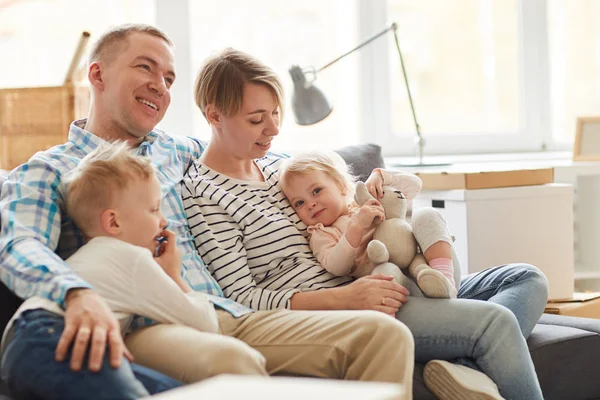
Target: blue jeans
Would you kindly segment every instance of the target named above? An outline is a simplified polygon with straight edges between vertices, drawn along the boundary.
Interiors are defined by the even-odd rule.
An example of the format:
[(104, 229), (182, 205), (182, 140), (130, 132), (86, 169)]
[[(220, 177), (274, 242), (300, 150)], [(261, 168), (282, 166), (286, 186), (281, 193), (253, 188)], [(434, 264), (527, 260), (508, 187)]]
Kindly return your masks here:
[(427, 362), (434, 359), (452, 360), (462, 364), (473, 366), (485, 373), (497, 384), (503, 397), (507, 399), (543, 399), (541, 390), (524, 336), (528, 336), (543, 312), (547, 297), (547, 280), (535, 267), (522, 263), (493, 268), (463, 278), (458, 295), (459, 300), (433, 299), (411, 296), (395, 316), (410, 328), (415, 340), (415, 356), (417, 362)]
[(64, 317), (47, 311), (39, 309), (24, 312), (15, 322), (15, 334), (2, 355), (2, 379), (5, 380), (12, 396), (19, 399), (136, 399), (177, 387), (181, 385), (178, 381), (146, 368), (130, 363), (125, 359), (117, 370), (109, 365), (108, 354), (105, 354), (102, 369), (98, 372), (90, 372), (87, 368), (87, 354), (81, 372), (70, 371), (68, 359), (64, 362), (55, 362), (55, 350), (64, 328)]

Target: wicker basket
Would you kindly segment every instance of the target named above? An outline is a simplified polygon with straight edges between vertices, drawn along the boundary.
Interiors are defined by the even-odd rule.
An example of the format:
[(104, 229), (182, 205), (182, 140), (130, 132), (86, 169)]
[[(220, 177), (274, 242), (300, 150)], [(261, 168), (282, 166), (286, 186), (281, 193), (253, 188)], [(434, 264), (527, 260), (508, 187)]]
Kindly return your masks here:
[(86, 117), (89, 107), (89, 88), (81, 86), (74, 86), (69, 84), (64, 86), (8, 89), (0, 89), (0, 169), (12, 169), (25, 162), (35, 153), (66, 142), (70, 124), (73, 120)]

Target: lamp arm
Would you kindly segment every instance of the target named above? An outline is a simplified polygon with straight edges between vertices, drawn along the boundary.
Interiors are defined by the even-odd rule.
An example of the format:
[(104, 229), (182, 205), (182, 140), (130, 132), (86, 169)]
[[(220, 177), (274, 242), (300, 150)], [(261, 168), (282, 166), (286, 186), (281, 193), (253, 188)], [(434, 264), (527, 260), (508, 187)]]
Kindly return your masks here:
[(394, 22), (392, 25), (386, 28), (380, 32), (367, 39), (356, 47), (343, 54), (325, 65), (317, 70), (316, 72), (320, 72), (323, 70), (336, 63), (345, 57), (368, 44), (387, 33), (391, 30), (395, 30), (397, 26)]
[(391, 25), (380, 32), (367, 39), (354, 48), (345, 53), (326, 64), (316, 71), (314, 69), (310, 71), (313, 75), (324, 70), (354, 52), (370, 43), (390, 31), (393, 31), (395, 42), (399, 57), (406, 88), (410, 105), (417, 136), (419, 163), (423, 164), (423, 157), (425, 142), (420, 129), (417, 118), (407, 75), (397, 33), (397, 25), (394, 21)]
[(419, 163), (422, 164), (423, 160), (424, 144), (425, 146), (424, 140), (421, 133), (416, 114), (408, 80), (405, 67), (397, 33), (397, 26), (394, 22), (390, 28), (394, 31), (393, 32), (396, 46), (399, 56), (403, 75), (408, 96), (412, 114), (415, 127), (416, 131), (419, 150)]

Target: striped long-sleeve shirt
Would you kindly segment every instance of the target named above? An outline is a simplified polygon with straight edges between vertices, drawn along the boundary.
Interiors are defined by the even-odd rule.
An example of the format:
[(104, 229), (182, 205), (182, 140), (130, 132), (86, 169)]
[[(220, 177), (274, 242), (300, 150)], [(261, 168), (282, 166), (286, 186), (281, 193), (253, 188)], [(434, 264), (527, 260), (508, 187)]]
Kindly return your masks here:
[(265, 178), (265, 182), (249, 182), (237, 180), (218, 173), (195, 160), (183, 180), (182, 195), (188, 221), (198, 252), (227, 297), (253, 309), (263, 310), (290, 307), (290, 299), (296, 292), (342, 286), (353, 279), (348, 277), (336, 277), (325, 270), (313, 255), (308, 244), (306, 226), (298, 217), (278, 186), (278, 167), (283, 159), (273, 154), (256, 161)]
[[(65, 187), (61, 182), (64, 174), (75, 168), (81, 159), (106, 141), (84, 129), (86, 121), (80, 120), (71, 124), (67, 143), (36, 154), (26, 163), (12, 171), (3, 186), (0, 201), (0, 279), (18, 296), (25, 299), (34, 296), (43, 297), (63, 307), (67, 290), (74, 288), (89, 288), (89, 284), (75, 274), (64, 261), (84, 244), (84, 237), (64, 211)], [(163, 196), (161, 208), (171, 230), (178, 236), (177, 244), (182, 254), (182, 274), (193, 289), (207, 294), (212, 302), (237, 316), (252, 311), (223, 297), (223, 293), (198, 256), (188, 229), (181, 199), (181, 178), (193, 160), (199, 156), (204, 146), (197, 140), (185, 137), (172, 137), (156, 130), (149, 133), (137, 149), (139, 155), (150, 157), (160, 183)], [(136, 325), (149, 322), (136, 321)]]

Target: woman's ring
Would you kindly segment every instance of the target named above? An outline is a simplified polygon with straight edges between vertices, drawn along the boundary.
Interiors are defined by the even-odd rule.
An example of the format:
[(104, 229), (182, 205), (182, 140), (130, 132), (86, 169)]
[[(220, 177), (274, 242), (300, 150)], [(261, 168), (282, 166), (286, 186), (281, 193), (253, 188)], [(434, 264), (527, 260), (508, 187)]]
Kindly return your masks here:
[(381, 305), (385, 306), (385, 297), (382, 297), (381, 301)]

